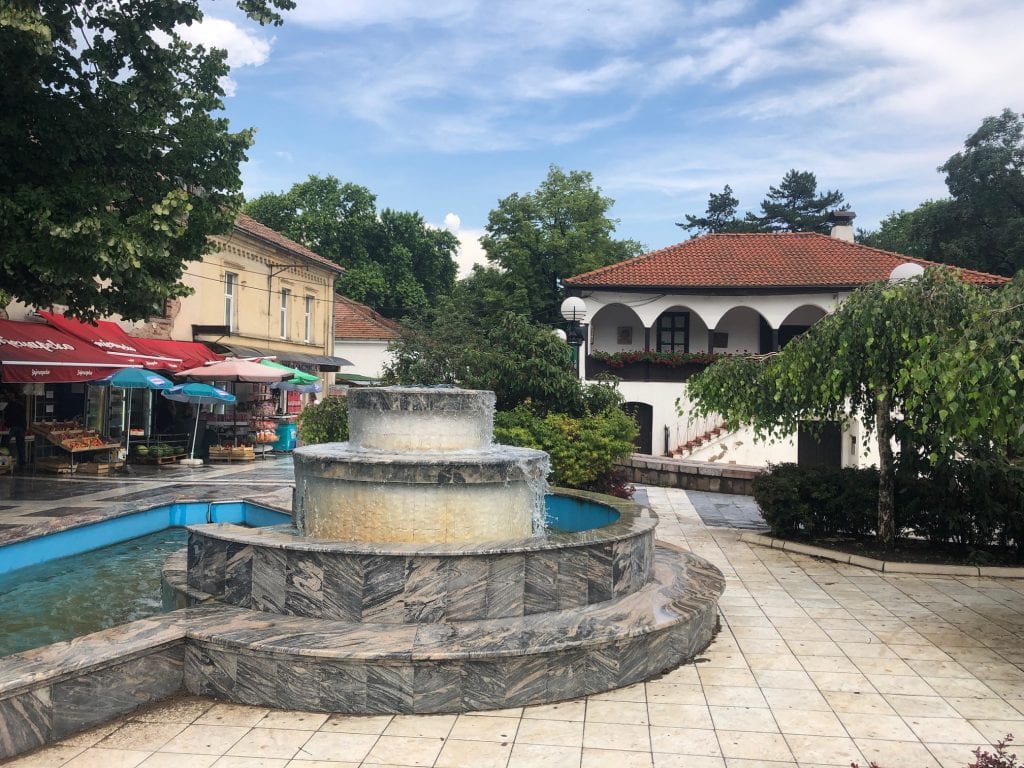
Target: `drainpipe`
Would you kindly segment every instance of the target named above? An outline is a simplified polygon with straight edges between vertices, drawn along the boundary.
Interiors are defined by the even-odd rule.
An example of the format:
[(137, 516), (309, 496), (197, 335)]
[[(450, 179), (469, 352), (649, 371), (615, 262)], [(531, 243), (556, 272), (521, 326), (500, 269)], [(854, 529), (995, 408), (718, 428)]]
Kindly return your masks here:
[(664, 455), (669, 456), (671, 455), (670, 442), (670, 428), (667, 424), (664, 427)]

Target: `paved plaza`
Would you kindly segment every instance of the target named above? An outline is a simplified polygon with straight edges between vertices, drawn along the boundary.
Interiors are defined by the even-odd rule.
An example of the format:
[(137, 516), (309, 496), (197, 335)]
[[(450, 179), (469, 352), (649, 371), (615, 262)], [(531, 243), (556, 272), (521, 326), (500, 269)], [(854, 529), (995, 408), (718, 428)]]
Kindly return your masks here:
[[(728, 585), (720, 604), (722, 631), (697, 662), (625, 689), (556, 704), (455, 716), (352, 716), (273, 711), (194, 698), (175, 699), (9, 762), (8, 766), (88, 768), (342, 768), (346, 766), (532, 767), (787, 768), (877, 763), (884, 768), (964, 768), (974, 749), (1014, 732), (1024, 742), (1024, 580), (885, 574), (740, 542), (740, 528), (757, 524), (749, 499), (642, 486), (640, 497), (660, 515), (659, 538), (706, 557), (724, 572)], [(127, 478), (65, 479), (24, 477), (0, 478), (0, 533), (115, 504), (179, 498), (254, 498), (280, 503), (289, 496), (290, 460), (194, 469), (149, 470)]]

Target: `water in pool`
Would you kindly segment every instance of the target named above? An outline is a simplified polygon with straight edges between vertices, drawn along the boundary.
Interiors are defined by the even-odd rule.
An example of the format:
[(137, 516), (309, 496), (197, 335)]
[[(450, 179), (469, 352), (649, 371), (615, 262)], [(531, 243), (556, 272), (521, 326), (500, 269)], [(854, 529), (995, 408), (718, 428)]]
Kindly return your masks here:
[(182, 548), (187, 543), (187, 530), (175, 527), (91, 552), (28, 567), (0, 577), (0, 656), (72, 638), (105, 628), (162, 612), (161, 587), (161, 568), (168, 555)]

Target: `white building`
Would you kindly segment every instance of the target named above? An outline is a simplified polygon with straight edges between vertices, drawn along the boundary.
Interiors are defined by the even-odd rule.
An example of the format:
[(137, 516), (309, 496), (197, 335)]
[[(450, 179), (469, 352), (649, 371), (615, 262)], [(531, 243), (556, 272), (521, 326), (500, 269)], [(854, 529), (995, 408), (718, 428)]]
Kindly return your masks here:
[(401, 327), (398, 323), (381, 315), (370, 308), (343, 296), (336, 295), (334, 307), (334, 355), (350, 360), (352, 365), (343, 369), (338, 380), (343, 383), (363, 384), (376, 381), (381, 377), (385, 364), (391, 359), (387, 348), (388, 344), (399, 335)]
[[(585, 300), (588, 326), (581, 361), (587, 381), (605, 371), (621, 378), (620, 389), (641, 426), (639, 453), (688, 455), (695, 459), (751, 464), (803, 460), (855, 465), (863, 461), (857, 424), (827, 429), (818, 442), (804, 435), (772, 445), (756, 444), (748, 429), (731, 435), (716, 435), (717, 420), (689, 420), (685, 381), (708, 364), (702, 355), (764, 353), (776, 350), (830, 312), (856, 288), (889, 277), (894, 268), (907, 261), (930, 267), (932, 263), (853, 243), (852, 222), (845, 221), (829, 236), (813, 233), (717, 234), (703, 236), (565, 280), (567, 291)], [(983, 284), (998, 284), (1006, 279), (963, 269), (964, 279)], [(676, 399), (684, 415), (677, 413)]]

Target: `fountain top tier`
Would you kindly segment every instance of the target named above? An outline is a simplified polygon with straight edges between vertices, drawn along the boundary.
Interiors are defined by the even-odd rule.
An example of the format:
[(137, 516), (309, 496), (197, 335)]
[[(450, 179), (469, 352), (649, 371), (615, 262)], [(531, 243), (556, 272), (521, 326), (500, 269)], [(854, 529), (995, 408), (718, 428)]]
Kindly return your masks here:
[(488, 447), (491, 443), (495, 397), (494, 392), (449, 388), (402, 387), (384, 387), (352, 390), (349, 394), (349, 412), (350, 446), (357, 450), (430, 452), (474, 450)]

